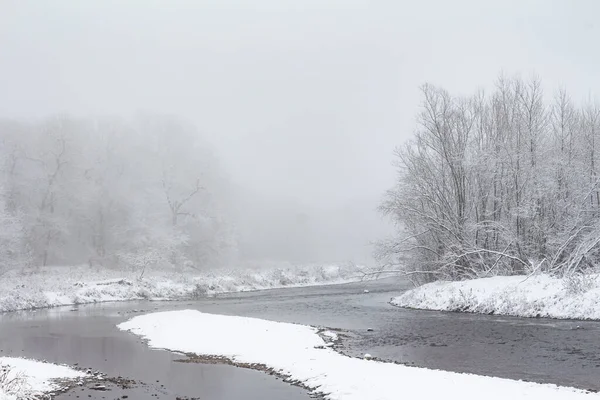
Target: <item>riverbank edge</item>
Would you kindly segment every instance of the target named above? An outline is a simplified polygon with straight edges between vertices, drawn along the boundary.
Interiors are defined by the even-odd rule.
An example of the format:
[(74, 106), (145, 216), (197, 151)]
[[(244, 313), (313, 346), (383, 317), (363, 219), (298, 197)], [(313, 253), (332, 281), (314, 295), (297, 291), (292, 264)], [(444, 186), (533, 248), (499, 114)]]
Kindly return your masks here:
[(57, 395), (68, 391), (84, 384), (90, 380), (92, 376), (88, 373), (76, 367), (19, 357), (8, 357), (2, 356), (0, 360), (0, 400), (39, 399), (53, 398)]
[(484, 278), (454, 282), (440, 281), (426, 284), (410, 290), (390, 300), (391, 305), (408, 309), (487, 314), (529, 318), (545, 318), (569, 320), (600, 320), (600, 274), (593, 274), (567, 279), (556, 278), (545, 274), (540, 274), (533, 276), (507, 276)]
[(372, 279), (376, 276), (368, 274), (369, 268), (350, 264), (330, 264), (325, 265), (291, 266), (279, 268), (226, 270), (192, 274), (156, 274), (149, 273), (141, 279), (135, 275), (122, 273), (115, 271), (95, 271), (85, 267), (48, 267), (27, 275), (16, 273), (4, 276), (0, 283), (0, 313), (35, 310), (88, 304), (147, 300), (152, 301), (170, 301), (199, 299), (221, 294), (275, 289), (343, 284)]
[[(431, 398), (440, 397), (478, 399), (482, 392), (493, 392), (501, 395), (494, 398), (553, 398), (578, 398), (582, 396), (598, 396), (596, 391), (545, 383), (541, 383), (409, 366), (391, 362), (379, 361), (367, 355), (362, 358), (348, 356), (339, 351), (339, 335), (330, 329), (298, 324), (278, 322), (255, 318), (203, 313), (196, 310), (180, 310), (152, 313), (134, 317), (118, 325), (119, 329), (137, 335), (148, 347), (186, 355), (189, 359), (183, 362), (220, 363), (257, 370), (283, 378), (285, 382), (304, 388), (309, 391), (309, 396), (332, 399), (397, 398), (398, 388), (396, 379), (389, 379), (399, 375), (406, 379), (403, 389), (408, 392)], [(231, 340), (241, 329), (247, 334), (237, 342)], [(426, 386), (422, 383), (432, 381), (438, 384)]]

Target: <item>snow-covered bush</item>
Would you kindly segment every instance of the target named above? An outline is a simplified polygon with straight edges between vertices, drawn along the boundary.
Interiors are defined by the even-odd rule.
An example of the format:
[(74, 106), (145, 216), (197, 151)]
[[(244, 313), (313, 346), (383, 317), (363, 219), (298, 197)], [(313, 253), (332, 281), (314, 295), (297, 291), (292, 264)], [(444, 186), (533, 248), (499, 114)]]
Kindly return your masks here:
[(594, 274), (587, 274), (580, 272), (575, 272), (563, 277), (563, 282), (565, 290), (569, 293), (576, 295), (585, 293), (596, 286), (597, 284), (598, 275)]

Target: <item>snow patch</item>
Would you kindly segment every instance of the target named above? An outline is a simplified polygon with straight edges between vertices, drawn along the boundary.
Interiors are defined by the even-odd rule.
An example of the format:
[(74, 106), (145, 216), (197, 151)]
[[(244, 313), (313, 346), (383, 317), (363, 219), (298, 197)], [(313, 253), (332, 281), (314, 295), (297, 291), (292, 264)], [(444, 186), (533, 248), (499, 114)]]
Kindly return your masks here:
[(87, 376), (83, 373), (72, 369), (66, 366), (52, 364), (20, 358), (4, 357), (0, 357), (0, 400), (12, 400), (36, 398), (40, 398), (46, 393), (56, 391), (65, 387), (65, 382), (79, 380)]
[(206, 356), (224, 357), (240, 364), (258, 364), (266, 366), (311, 390), (323, 394), (329, 400), (395, 400), (401, 398), (479, 400), (483, 397), (490, 400), (543, 399), (547, 400), (600, 399), (600, 395), (588, 393), (577, 389), (466, 374), (424, 369), (345, 356), (326, 346), (317, 329), (306, 326), (268, 321), (252, 318), (207, 314), (192, 310), (184, 310), (149, 314), (135, 317), (119, 325), (120, 329), (132, 332), (146, 339), (151, 347)]
[(328, 340), (331, 341), (337, 341), (338, 339), (338, 334), (332, 331), (326, 330), (319, 333)]
[(456, 282), (447, 282), (441, 281), (430, 283), (408, 291), (401, 295), (392, 299), (391, 303), (396, 306), (419, 309), (446, 311), (455, 311), (528, 317), (543, 317), (567, 319), (600, 319), (600, 278), (597, 273), (585, 277), (585, 284), (574, 283), (572, 279), (561, 279), (543, 274), (532, 276), (510, 276), (485, 278)]

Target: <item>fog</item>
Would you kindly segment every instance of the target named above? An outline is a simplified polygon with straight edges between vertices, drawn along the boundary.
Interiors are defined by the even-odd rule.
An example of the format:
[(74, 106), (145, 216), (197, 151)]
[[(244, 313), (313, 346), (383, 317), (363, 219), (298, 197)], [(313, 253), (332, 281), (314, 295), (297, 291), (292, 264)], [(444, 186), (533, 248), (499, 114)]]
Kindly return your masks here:
[(424, 1), (420, 2), (331, 0), (305, 1), (180, 1), (66, 1), (0, 0), (0, 117), (24, 121), (62, 114), (83, 119), (110, 116), (129, 118), (141, 114), (171, 115), (194, 125), (196, 134), (211, 145), (226, 190), (219, 189), (239, 242), (239, 254), (242, 259), (272, 259), (296, 261), (338, 261), (371, 262), (371, 242), (388, 234), (391, 226), (375, 211), (384, 192), (394, 184), (393, 149), (412, 135), (421, 98), (418, 87), (427, 81), (460, 94), (491, 87), (498, 73), (538, 75), (550, 92), (564, 85), (577, 101), (600, 92), (599, 53), (595, 50), (600, 33), (597, 21), (600, 5), (594, 1)]

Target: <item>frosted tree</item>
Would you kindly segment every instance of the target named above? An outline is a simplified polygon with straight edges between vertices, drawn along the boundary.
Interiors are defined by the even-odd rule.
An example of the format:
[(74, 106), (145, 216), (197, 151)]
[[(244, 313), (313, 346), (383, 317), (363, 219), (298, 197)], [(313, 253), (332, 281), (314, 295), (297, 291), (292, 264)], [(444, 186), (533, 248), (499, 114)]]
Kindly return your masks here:
[(11, 197), (10, 192), (5, 191), (6, 183), (6, 178), (10, 175), (14, 160), (12, 150), (3, 142), (0, 147), (0, 275), (12, 269), (19, 268), (23, 268), (29, 266), (31, 261), (27, 245), (27, 237), (23, 221), (23, 214), (15, 204), (7, 205), (10, 201)]
[(227, 181), (221, 172), (210, 147), (193, 127), (172, 117), (144, 116), (131, 120), (114, 118), (78, 119), (62, 116), (36, 122), (0, 121), (0, 139), (2, 160), (2, 210), (7, 232), (19, 222), (24, 241), (31, 250), (35, 265), (62, 265), (87, 264), (101, 267), (170, 268), (191, 265), (197, 268), (222, 262), (226, 252), (234, 250), (235, 234), (227, 217), (226, 198)]
[(397, 152), (398, 178), (396, 184), (385, 196), (380, 208), (397, 225), (397, 236), (379, 243), (376, 254), (386, 266), (415, 276), (418, 280), (457, 279), (498, 274), (528, 273), (541, 269), (562, 275), (593, 268), (600, 260), (600, 213), (600, 180), (598, 176), (598, 138), (600, 134), (600, 113), (595, 106), (576, 107), (563, 89), (559, 91), (551, 104), (547, 104), (539, 80), (501, 77), (491, 95), (477, 94), (468, 98), (454, 97), (444, 90), (427, 85), (423, 87), (423, 101), (414, 138)]

